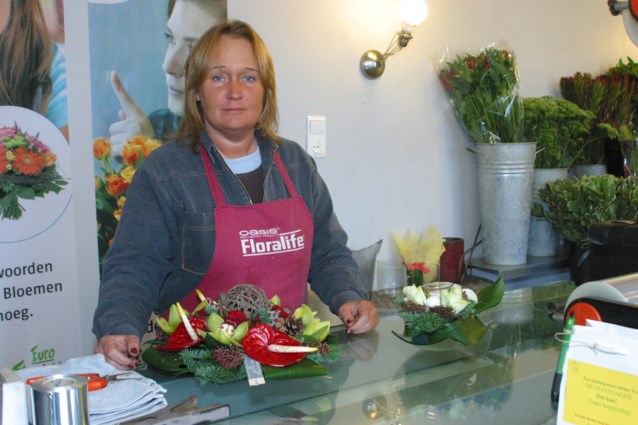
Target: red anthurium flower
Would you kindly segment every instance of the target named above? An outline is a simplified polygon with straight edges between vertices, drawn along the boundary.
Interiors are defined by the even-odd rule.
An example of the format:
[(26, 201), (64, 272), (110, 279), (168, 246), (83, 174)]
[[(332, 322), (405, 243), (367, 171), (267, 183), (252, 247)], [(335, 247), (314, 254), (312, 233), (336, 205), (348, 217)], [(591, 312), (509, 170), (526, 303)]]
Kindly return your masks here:
[(242, 345), (246, 354), (250, 357), (262, 364), (275, 367), (284, 367), (298, 362), (305, 358), (306, 353), (284, 353), (272, 352), (268, 350), (269, 345), (274, 344), (292, 346), (300, 346), (301, 344), (296, 340), (284, 333), (264, 324), (259, 324), (250, 329), (242, 341)]
[[(190, 348), (203, 342), (203, 338), (199, 338), (195, 341), (192, 340), (185, 327), (184, 323), (180, 323), (176, 328), (167, 341), (165, 345), (155, 347), (159, 350), (172, 351), (180, 351), (186, 348)], [(204, 319), (197, 317), (192, 317), (188, 320), (196, 332), (199, 329), (205, 331), (207, 330), (206, 323)]]

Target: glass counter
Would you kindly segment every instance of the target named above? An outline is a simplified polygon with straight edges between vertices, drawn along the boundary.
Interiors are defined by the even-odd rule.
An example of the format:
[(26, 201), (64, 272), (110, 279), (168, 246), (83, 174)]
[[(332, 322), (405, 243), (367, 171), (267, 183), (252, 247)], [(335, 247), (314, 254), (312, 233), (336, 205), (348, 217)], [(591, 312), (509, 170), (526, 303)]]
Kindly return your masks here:
[(393, 312), (386, 312), (375, 332), (364, 335), (348, 335), (342, 326), (334, 327), (332, 333), (339, 337), (342, 353), (338, 361), (327, 366), (328, 375), (323, 377), (267, 381), (264, 385), (251, 387), (244, 381), (221, 385), (199, 383), (195, 378), (183, 376), (174, 377), (150, 370), (144, 373), (166, 387), (168, 404), (177, 403), (192, 395), (198, 396), (199, 407), (220, 403), (230, 405), (231, 418), (217, 423), (228, 424), (281, 424), (286, 423), (349, 424), (454, 424), (458, 423), (519, 425), (555, 423), (555, 413), (550, 404), (550, 390), (560, 345), (553, 335), (562, 330), (562, 323), (548, 318), (548, 302), (561, 304), (575, 287), (570, 283), (561, 282), (507, 292), (501, 304), (481, 315), (484, 322), (490, 323), (490, 331), (477, 345), (470, 347), (446, 343), (433, 346), (412, 345), (399, 339), (392, 332), (402, 333), (403, 321)]

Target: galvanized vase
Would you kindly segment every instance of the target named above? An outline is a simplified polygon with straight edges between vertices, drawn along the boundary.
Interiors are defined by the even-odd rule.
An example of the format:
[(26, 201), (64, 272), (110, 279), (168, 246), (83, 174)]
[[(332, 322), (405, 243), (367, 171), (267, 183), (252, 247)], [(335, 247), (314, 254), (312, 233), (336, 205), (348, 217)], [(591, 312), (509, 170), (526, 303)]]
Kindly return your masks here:
[(527, 258), (534, 164), (536, 152), (536, 143), (530, 142), (515, 143), (477, 144), (475, 148), (477, 163), (480, 209), (482, 232), (483, 261), (496, 265), (518, 265), (527, 263)]

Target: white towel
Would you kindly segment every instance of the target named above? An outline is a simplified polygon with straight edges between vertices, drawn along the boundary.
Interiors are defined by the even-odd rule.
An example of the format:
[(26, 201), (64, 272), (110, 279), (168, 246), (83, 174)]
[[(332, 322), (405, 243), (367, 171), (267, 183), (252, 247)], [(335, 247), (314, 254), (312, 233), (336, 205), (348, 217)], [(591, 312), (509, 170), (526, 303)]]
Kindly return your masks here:
[[(167, 402), (165, 398), (166, 389), (153, 380), (147, 378), (136, 372), (132, 372), (123, 379), (109, 382), (106, 388), (88, 392), (88, 405), (89, 417), (91, 425), (111, 424), (118, 421), (131, 420), (154, 412), (166, 406)], [(71, 359), (62, 364), (42, 366), (24, 369), (16, 372), (24, 379), (55, 374), (66, 374), (97, 373), (101, 375), (112, 375), (125, 373), (108, 364), (101, 353), (89, 356)]]

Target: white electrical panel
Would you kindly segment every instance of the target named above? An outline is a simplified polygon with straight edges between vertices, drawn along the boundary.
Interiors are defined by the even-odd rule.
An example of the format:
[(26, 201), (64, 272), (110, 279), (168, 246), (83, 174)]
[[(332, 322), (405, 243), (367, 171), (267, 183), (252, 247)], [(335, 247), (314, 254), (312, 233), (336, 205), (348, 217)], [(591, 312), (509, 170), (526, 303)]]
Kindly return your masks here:
[(325, 116), (307, 116), (307, 152), (313, 157), (326, 157), (326, 120)]

